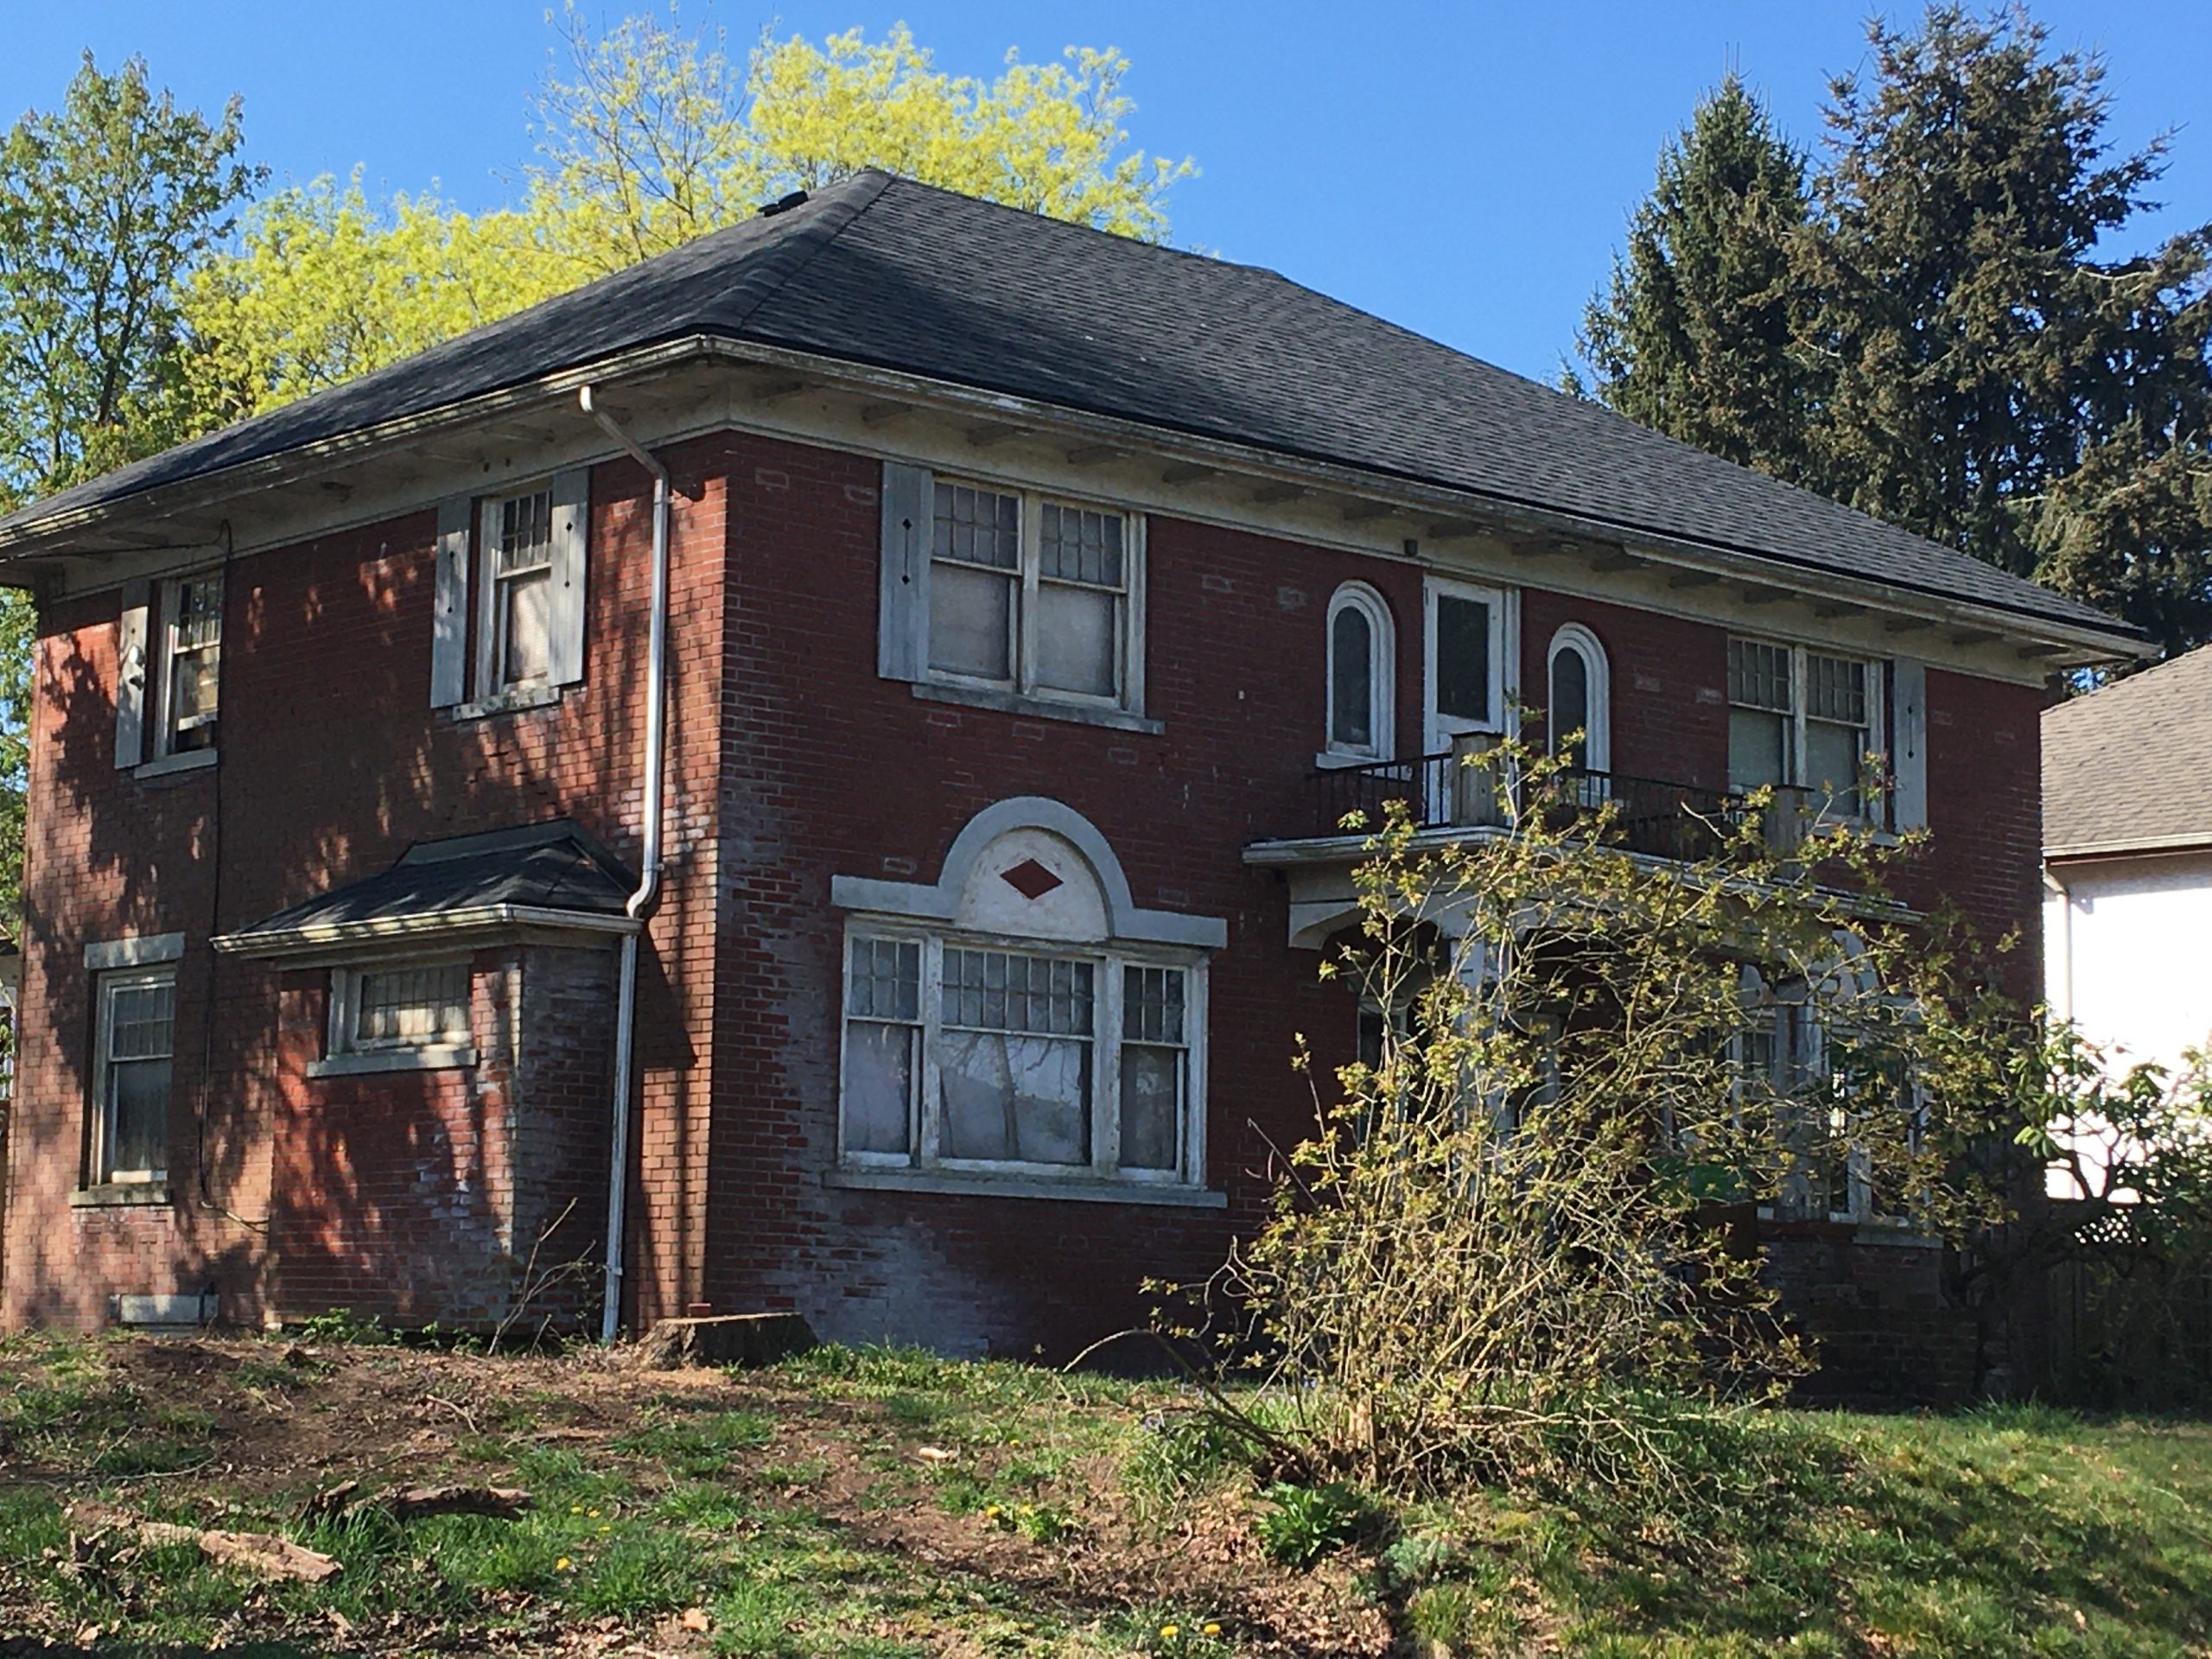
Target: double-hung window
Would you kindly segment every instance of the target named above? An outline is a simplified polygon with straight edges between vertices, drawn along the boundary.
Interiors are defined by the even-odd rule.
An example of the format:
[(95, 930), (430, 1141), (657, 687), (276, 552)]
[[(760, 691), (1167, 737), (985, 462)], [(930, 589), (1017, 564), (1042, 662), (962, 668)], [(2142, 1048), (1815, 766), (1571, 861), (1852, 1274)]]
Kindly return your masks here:
[(855, 931), (848, 941), (842, 1148), (847, 1163), (971, 1172), (1196, 1183), (1200, 969), (1196, 964), (955, 937)]
[(931, 677), (1051, 699), (1127, 707), (1133, 703), (1137, 550), (1135, 521), (1117, 512), (953, 480), (935, 480), (931, 512), (927, 664)]
[(460, 1063), (470, 1039), (468, 964), (464, 961), (406, 961), (338, 969), (333, 972), (328, 1053), (332, 1058), (387, 1058), (395, 1064)]
[(105, 973), (95, 979), (96, 999), (92, 1176), (94, 1184), (156, 1183), (166, 1179), (174, 1039), (175, 971), (167, 967)]
[(156, 728), (158, 755), (177, 754), (212, 749), (216, 746), (222, 633), (223, 582), (219, 572), (181, 578), (163, 584), (159, 685), (161, 718)]
[(1815, 817), (1829, 821), (1870, 819), (1879, 815), (1879, 788), (1867, 767), (1867, 755), (1881, 747), (1880, 675), (1872, 663), (1746, 638), (1728, 641), (1728, 697), (1730, 708), (1729, 784), (1736, 791), (1772, 786), (1806, 789)]
[(480, 652), (481, 696), (540, 688), (550, 683), (552, 664), (554, 572), (554, 495), (550, 486), (485, 501), (480, 541), (485, 551), (483, 599)]

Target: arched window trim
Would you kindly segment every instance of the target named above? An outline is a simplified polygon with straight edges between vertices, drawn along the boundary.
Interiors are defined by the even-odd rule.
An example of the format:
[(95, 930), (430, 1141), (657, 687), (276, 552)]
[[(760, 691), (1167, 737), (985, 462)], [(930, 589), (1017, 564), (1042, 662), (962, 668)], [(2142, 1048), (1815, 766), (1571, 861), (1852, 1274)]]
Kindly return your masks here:
[(1546, 725), (1554, 741), (1559, 734), (1552, 730), (1551, 717), (1556, 662), (1562, 652), (1572, 652), (1581, 658), (1586, 671), (1588, 713), (1585, 747), (1586, 770), (1605, 774), (1611, 770), (1610, 743), (1610, 670), (1605, 646), (1592, 632), (1580, 624), (1568, 623), (1557, 629), (1548, 649), (1546, 675)]
[[(1324, 744), (1320, 759), (1325, 763), (1342, 765), (1392, 759), (1395, 752), (1395, 627), (1390, 610), (1379, 591), (1362, 581), (1344, 582), (1332, 596), (1325, 622)], [(1334, 728), (1336, 620), (1348, 607), (1365, 618), (1370, 632), (1370, 689), (1373, 741), (1366, 746), (1341, 742)]]

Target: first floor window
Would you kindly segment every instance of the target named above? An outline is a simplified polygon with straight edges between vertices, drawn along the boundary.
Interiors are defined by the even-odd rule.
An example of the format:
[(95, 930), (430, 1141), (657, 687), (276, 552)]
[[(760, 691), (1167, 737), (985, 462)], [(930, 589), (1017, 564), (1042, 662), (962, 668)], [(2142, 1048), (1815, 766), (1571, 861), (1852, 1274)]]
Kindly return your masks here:
[(1132, 522), (1120, 512), (950, 480), (933, 484), (928, 627), (928, 667), (938, 676), (999, 686), (1026, 694), (1119, 703), (1132, 700), (1134, 557)]
[(939, 937), (855, 932), (848, 944), (842, 1147), (855, 1162), (1193, 1180), (1192, 965)]
[(174, 1035), (175, 976), (171, 969), (108, 973), (96, 982), (95, 1075), (96, 1111), (93, 1128), (92, 1173), (96, 1183), (156, 1182), (166, 1179)]
[(1879, 747), (1878, 677), (1868, 662), (1769, 642), (1732, 638), (1728, 644), (1728, 697), (1730, 707), (1729, 783), (1732, 790), (1746, 791), (1764, 786), (1805, 788), (1817, 817), (1831, 819), (1869, 818), (1878, 810), (1876, 792), (1866, 772), (1866, 756)]
[(468, 1003), (469, 972), (465, 961), (433, 963), (409, 963), (340, 969), (334, 974), (330, 1050), (333, 1054), (385, 1052), (467, 1044), (469, 1039)]

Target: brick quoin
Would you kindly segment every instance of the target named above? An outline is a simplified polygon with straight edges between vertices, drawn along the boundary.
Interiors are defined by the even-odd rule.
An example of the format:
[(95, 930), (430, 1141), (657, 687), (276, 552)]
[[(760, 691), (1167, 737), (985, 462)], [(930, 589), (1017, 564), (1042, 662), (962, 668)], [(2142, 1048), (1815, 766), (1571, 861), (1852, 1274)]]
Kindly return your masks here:
[[(1290, 950), (1283, 879), (1243, 861), (1254, 839), (1311, 833), (1329, 595), (1353, 578), (1379, 590), (1396, 624), (1400, 750), (1421, 731), (1422, 575), (1419, 566), (1153, 513), (1147, 519), (1146, 713), (1162, 730), (1135, 732), (926, 700), (876, 672), (879, 462), (820, 445), (728, 433), (676, 445), (668, 866), (643, 953), (626, 1318), (633, 1323), (688, 1307), (798, 1309), (827, 1337), (918, 1340), (952, 1351), (1067, 1354), (1146, 1317), (1145, 1279), (1200, 1279), (1263, 1213), (1268, 1156), (1312, 1124), (1312, 1086), (1291, 1067), (1302, 1033), (1322, 1078), (1352, 1053), (1357, 1008), (1349, 992), (1319, 983), (1317, 953)], [(405, 1318), (492, 1318), (517, 1281), (519, 1254), (574, 1200), (552, 1256), (588, 1262), (602, 1245), (612, 953), (499, 947), (474, 963), (474, 1071), (308, 1078), (326, 1023), (327, 971), (213, 957), (208, 938), (386, 868), (413, 842), (568, 816), (635, 866), (650, 517), (645, 474), (626, 461), (593, 469), (587, 680), (551, 708), (460, 721), (428, 707), (434, 514), (426, 511), (233, 562), (226, 587), (221, 764), (213, 770), (142, 780), (112, 766), (116, 596), (68, 599), (41, 613), (32, 740), (23, 1021), (6, 1226), (6, 1319), (94, 1325), (118, 1292), (217, 1289), (226, 1318), (251, 1322), (344, 1304)], [(978, 810), (1017, 795), (1047, 795), (1083, 814), (1112, 844), (1139, 906), (1222, 918), (1229, 938), (1210, 968), (1208, 1185), (1229, 1196), (1226, 1210), (833, 1188), (844, 917), (830, 901), (836, 876), (935, 880), (954, 836)], [(1946, 893), (1991, 931), (2035, 929), (2039, 690), (1929, 672), (1932, 848), (1907, 897)], [(180, 969), (168, 1204), (79, 1209), (91, 1041), (86, 942), (174, 930), (188, 938)], [(1592, 630), (1609, 652), (1615, 769), (1716, 789), (1726, 781), (1726, 630), (1528, 587), (1521, 594), (1523, 698), (1542, 701), (1548, 643), (1570, 620)], [(1875, 1263), (1789, 1269), (1930, 1323), (1929, 1263), (1893, 1249)], [(579, 1311), (597, 1288), (571, 1278), (547, 1306)], [(520, 1046), (499, 997), (520, 984)]]

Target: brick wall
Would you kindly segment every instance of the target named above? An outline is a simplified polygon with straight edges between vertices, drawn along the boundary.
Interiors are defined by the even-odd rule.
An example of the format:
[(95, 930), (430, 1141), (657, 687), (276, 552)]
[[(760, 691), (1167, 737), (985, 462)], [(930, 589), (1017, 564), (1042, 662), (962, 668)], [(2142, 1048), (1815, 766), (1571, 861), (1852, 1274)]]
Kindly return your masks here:
[[(1268, 1148), (1298, 1138), (1313, 1103), (1290, 1065), (1297, 1033), (1313, 1041), (1319, 1077), (1351, 1054), (1356, 1014), (1350, 994), (1317, 984), (1315, 955), (1289, 950), (1282, 880), (1243, 863), (1246, 844), (1310, 824), (1329, 594), (1355, 576), (1380, 589), (1396, 620), (1401, 749), (1421, 733), (1421, 583), (1415, 568), (1155, 515), (1148, 524), (1147, 710), (1165, 729), (1141, 733), (930, 702), (875, 674), (877, 463), (822, 448), (728, 434), (682, 449), (674, 569), (676, 660), (668, 881), (643, 956), (628, 1314), (638, 1320), (704, 1300), (718, 1308), (798, 1307), (827, 1335), (925, 1339), (944, 1348), (1065, 1353), (1144, 1315), (1143, 1278), (1192, 1279), (1216, 1266), (1230, 1230), (1258, 1218)], [(321, 1033), (320, 976), (207, 957), (207, 936), (387, 866), (410, 841), (564, 814), (634, 858), (648, 527), (643, 474), (624, 463), (594, 472), (589, 680), (553, 709), (457, 724), (428, 710), (430, 513), (238, 562), (229, 586), (222, 766), (153, 785), (111, 767), (113, 599), (71, 601), (44, 618), (34, 747), (24, 1068), (10, 1231), (8, 1316), (92, 1319), (111, 1290), (220, 1287), (237, 1314), (366, 1283), (390, 1254), (335, 1226), (350, 1202), (340, 1138), (374, 1134), (388, 1182), (407, 1157), (467, 1175), (537, 1151), (494, 1122), (493, 1098), (563, 1103), (545, 1118), (543, 1197), (518, 1211), (454, 1207), (443, 1224), (519, 1240), (603, 1176), (591, 1094), (604, 1054), (523, 1051), (510, 1076), (469, 1085), (406, 1077), (311, 1100), (296, 1081)], [(1014, 794), (1047, 794), (1085, 815), (1112, 843), (1140, 906), (1222, 918), (1230, 938), (1211, 966), (1208, 1183), (1230, 1195), (1227, 1211), (830, 1189), (821, 1179), (834, 1160), (842, 918), (829, 903), (836, 875), (933, 880), (954, 836), (978, 810)], [(184, 930), (173, 1205), (161, 1211), (70, 1212), (84, 1103), (86, 938)], [(2033, 926), (2037, 696), (1954, 675), (1929, 676), (1936, 848), (1924, 878), (1992, 917)], [(1543, 700), (1545, 647), (1561, 622), (1591, 627), (1610, 655), (1614, 767), (1715, 788), (1726, 777), (1725, 631), (1529, 588), (1522, 594), (1523, 697)], [(603, 966), (520, 963), (523, 1002), (572, 1033), (589, 1020)], [(603, 1212), (584, 1196), (559, 1248), (595, 1248)]]

